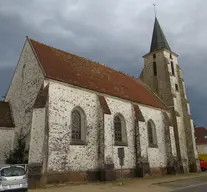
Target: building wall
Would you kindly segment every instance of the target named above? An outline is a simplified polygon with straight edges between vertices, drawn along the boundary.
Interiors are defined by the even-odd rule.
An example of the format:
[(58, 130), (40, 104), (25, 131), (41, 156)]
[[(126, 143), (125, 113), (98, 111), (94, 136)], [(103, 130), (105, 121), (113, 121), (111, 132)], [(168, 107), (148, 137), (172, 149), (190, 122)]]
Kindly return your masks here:
[(31, 130), (30, 148), (29, 153), (29, 159), (28, 164), (34, 164), (43, 163), (43, 147), (45, 135), (45, 126), (46, 118), (45, 120), (46, 113), (46, 109), (44, 108), (34, 108), (33, 111), (32, 123)]
[(44, 80), (44, 76), (35, 56), (30, 45), (28, 41), (26, 40), (24, 47), (17, 65), (13, 78), (6, 96), (5, 101), (9, 101), (10, 103), (13, 115), (15, 127), (15, 133), (16, 131), (15, 137), (22, 131), (23, 135), (27, 135), (26, 139), (27, 149), (29, 145), (29, 138), (31, 125), (32, 115), (32, 107), (39, 91), (42, 84)]
[[(160, 98), (164, 100), (169, 106), (173, 105), (173, 101), (171, 91), (171, 84), (169, 79), (168, 68), (167, 61), (168, 63), (168, 61), (164, 54), (163, 50), (162, 50), (155, 52), (156, 56), (155, 60), (153, 57), (153, 53), (149, 55), (144, 58), (144, 67), (143, 76), (144, 76), (143, 80), (155, 93), (159, 94)], [(153, 67), (153, 62), (156, 62), (157, 74), (157, 76), (154, 76)]]
[(11, 150), (12, 144), (14, 133), (14, 128), (8, 128), (0, 127), (0, 164), (4, 164), (5, 162), (5, 158), (4, 154), (9, 152)]
[[(144, 157), (148, 157), (150, 165), (150, 167), (166, 167), (167, 159), (165, 146), (164, 123), (162, 116), (162, 112), (158, 110), (154, 110), (154, 109), (141, 106), (140, 107), (140, 111), (141, 109), (143, 115), (145, 119), (145, 121), (140, 128), (141, 148), (141, 153)], [(147, 123), (147, 122), (151, 119), (154, 123), (156, 127), (157, 140), (158, 144), (158, 148), (149, 148), (148, 145)]]
[(197, 148), (198, 154), (207, 154), (207, 144), (197, 144)]
[[(130, 104), (124, 101), (115, 99), (115, 98), (106, 97), (106, 100), (111, 112), (111, 114), (105, 123), (106, 124), (108, 124), (108, 128), (105, 132), (105, 139), (107, 136), (107, 140), (112, 144), (107, 148), (111, 147), (112, 153), (112, 157), (115, 168), (116, 169), (120, 169), (118, 154), (118, 148), (121, 146), (114, 146), (114, 138), (113, 119), (116, 114), (119, 113), (124, 117), (126, 125), (127, 142), (128, 146), (124, 147), (125, 149), (125, 159), (123, 168), (134, 168), (135, 166), (135, 144), (134, 123), (134, 119), (131, 102)], [(107, 159), (108, 155), (106, 155)]]
[(186, 138), (186, 148), (188, 159), (188, 163), (190, 167), (190, 170), (193, 171), (197, 170), (198, 172), (200, 169), (200, 168), (196, 146), (194, 130), (193, 122), (190, 110), (190, 105), (187, 99), (184, 81), (183, 77), (182, 72), (178, 64), (177, 63), (176, 71), (177, 69), (177, 74), (179, 89), (180, 103), (181, 109), (182, 107), (182, 112), (181, 116), (183, 120), (184, 127)]
[[(174, 125), (176, 145), (179, 150), (177, 155), (181, 157), (183, 164), (186, 168), (187, 172), (188, 163), (188, 159), (191, 159), (192, 164), (192, 156), (196, 158), (196, 151), (194, 138), (192, 126), (192, 123), (189, 116), (190, 114), (190, 107), (188, 103), (187, 105), (185, 99), (187, 99), (185, 87), (183, 80), (182, 70), (177, 70), (178, 64), (177, 55), (171, 54), (172, 58), (170, 58), (170, 52), (163, 49), (156, 52), (155, 51), (156, 56), (155, 60), (152, 53), (144, 57), (145, 63), (143, 74), (143, 79), (146, 84), (160, 96), (166, 104), (170, 107), (174, 106), (174, 109), (176, 113), (176, 116), (173, 121)], [(154, 76), (153, 71), (153, 62), (156, 61), (157, 67), (157, 76)], [(172, 73), (171, 62), (173, 62), (174, 70), (174, 76)], [(175, 87), (176, 83), (178, 86), (178, 92)]]
[[(99, 143), (99, 128), (101, 119), (100, 114), (100, 108), (96, 93), (64, 84), (58, 83), (50, 80), (49, 93), (49, 145), (48, 168), (48, 172), (77, 171), (96, 170), (100, 168)], [(108, 105), (111, 111), (111, 115), (104, 115), (104, 162), (109, 163), (113, 162), (116, 170), (120, 168), (117, 150), (118, 147), (114, 145), (113, 118), (116, 113), (120, 113), (124, 116), (126, 124), (128, 146), (125, 146), (125, 160), (124, 169), (130, 169), (135, 168), (136, 165), (134, 133), (134, 120), (132, 104), (124, 100), (118, 99), (113, 97), (105, 96)], [(148, 156), (151, 167), (166, 167), (166, 155), (165, 146), (164, 125), (161, 111), (153, 108), (149, 108), (145, 106), (139, 106), (147, 123), (140, 123), (141, 150), (143, 156)], [(87, 145), (70, 145), (71, 137), (71, 131), (70, 127), (71, 119), (71, 112), (75, 106), (81, 107), (85, 112), (87, 119), (87, 139), (86, 137)], [(153, 149), (148, 147), (148, 140), (146, 128), (148, 119), (152, 119), (155, 123), (157, 132), (158, 148)]]
[[(98, 136), (99, 110), (97, 102), (97, 95), (77, 89), (51, 82), (49, 88), (49, 107), (48, 114), (49, 118), (48, 122), (49, 126), (49, 139), (48, 170), (49, 172), (64, 171), (81, 171), (94, 170), (98, 168)], [(87, 145), (70, 145), (71, 139), (71, 131), (70, 127), (71, 119), (71, 112), (75, 106), (81, 107), (84, 111), (87, 117), (87, 128), (86, 139)]]
[[(172, 58), (170, 60), (170, 54), (168, 51), (164, 51), (164, 55), (167, 61), (168, 67), (170, 74), (171, 92), (176, 96), (174, 97), (173, 98), (174, 104), (174, 108), (177, 113), (178, 111), (179, 116), (176, 117), (177, 121), (178, 132), (179, 136), (180, 150), (181, 154), (181, 158), (184, 159), (185, 166), (188, 166), (187, 162), (186, 162), (188, 158), (186, 141), (186, 137), (185, 126), (183, 120), (183, 111), (182, 100), (180, 92), (181, 87), (179, 86), (179, 79), (177, 69), (177, 65), (178, 61), (176, 56), (172, 54)], [(174, 74), (176, 75), (172, 75), (171, 61), (172, 62), (173, 62)], [(177, 84), (178, 86), (178, 92), (175, 88), (175, 84)]]
[(176, 157), (177, 155), (176, 146), (175, 139), (175, 135), (173, 127), (170, 127), (170, 138), (171, 142), (172, 152), (173, 157)]

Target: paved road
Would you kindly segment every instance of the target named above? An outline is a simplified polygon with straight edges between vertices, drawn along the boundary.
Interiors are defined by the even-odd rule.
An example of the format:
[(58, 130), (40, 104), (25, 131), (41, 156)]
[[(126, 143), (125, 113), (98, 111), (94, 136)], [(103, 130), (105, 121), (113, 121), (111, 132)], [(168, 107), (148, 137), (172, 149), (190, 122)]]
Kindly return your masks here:
[(172, 190), (169, 190), (169, 192), (207, 192), (207, 176), (203, 177), (200, 177), (192, 179), (182, 180), (173, 182), (163, 183), (159, 185), (163, 186), (168, 187)]
[(171, 191), (168, 192), (206, 192), (207, 190), (207, 184), (203, 184), (205, 185), (202, 184), (201, 185), (192, 187), (188, 187), (184, 189), (185, 188)]

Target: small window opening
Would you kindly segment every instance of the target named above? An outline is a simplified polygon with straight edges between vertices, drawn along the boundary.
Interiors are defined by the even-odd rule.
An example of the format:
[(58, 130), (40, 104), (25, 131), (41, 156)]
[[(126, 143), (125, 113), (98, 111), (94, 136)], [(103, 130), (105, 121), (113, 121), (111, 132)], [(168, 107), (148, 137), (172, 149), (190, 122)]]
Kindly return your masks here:
[(173, 62), (171, 60), (171, 65), (172, 75), (175, 75), (174, 66)]
[(156, 62), (153, 62), (153, 70), (154, 76), (157, 76), (157, 69)]
[(177, 92), (178, 90), (178, 84), (175, 84), (175, 88)]
[(156, 54), (153, 54), (153, 59), (157, 58), (156, 57)]
[(170, 59), (172, 59), (172, 54), (170, 54)]

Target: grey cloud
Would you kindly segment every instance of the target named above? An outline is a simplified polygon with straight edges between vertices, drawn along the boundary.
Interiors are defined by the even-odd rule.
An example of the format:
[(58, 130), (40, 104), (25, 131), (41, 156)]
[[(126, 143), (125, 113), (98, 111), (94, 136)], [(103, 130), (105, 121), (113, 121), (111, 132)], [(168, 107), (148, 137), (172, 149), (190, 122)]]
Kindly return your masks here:
[(7, 90), (10, 83), (11, 79), (13, 75), (14, 69), (14, 67), (8, 67), (4, 68), (0, 68), (0, 101), (2, 97), (6, 95), (5, 94)]
[[(139, 0), (106, 0), (102, 1), (86, 0), (17, 0), (2, 0), (0, 3), (0, 68), (1, 88), (7, 85), (10, 77), (9, 72), (4, 74), (5, 70), (9, 71), (15, 67), (23, 45), (26, 35), (34, 39), (64, 50), (80, 55), (107, 65), (131, 75), (138, 76), (142, 69), (143, 65), (143, 60), (142, 56), (149, 51), (150, 44), (153, 26), (153, 8), (152, 3), (157, 3), (157, 12), (158, 18), (171, 47), (173, 51), (179, 54), (179, 63), (183, 71), (193, 114), (198, 124), (207, 124), (207, 119), (203, 116), (207, 111), (203, 106), (206, 105), (207, 85), (204, 83), (206, 79), (205, 75), (207, 58), (206, 53), (206, 27), (205, 23), (207, 18), (206, 8), (207, 2), (204, 0), (193, 1), (185, 0), (168, 1), (162, 0), (150, 0), (146, 2)], [(5, 91), (5, 87), (0, 92), (2, 95)], [(199, 103), (202, 98), (203, 104)]]

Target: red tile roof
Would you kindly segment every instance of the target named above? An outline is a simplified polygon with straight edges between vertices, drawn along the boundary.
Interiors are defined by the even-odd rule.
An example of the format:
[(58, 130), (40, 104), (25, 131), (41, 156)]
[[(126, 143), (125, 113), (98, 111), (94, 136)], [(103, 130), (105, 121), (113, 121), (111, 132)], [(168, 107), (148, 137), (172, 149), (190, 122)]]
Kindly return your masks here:
[(13, 127), (14, 129), (14, 125), (12, 117), (11, 112), (10, 106), (8, 102), (0, 101), (0, 127)]
[(167, 109), (165, 105), (139, 80), (124, 74), (113, 69), (97, 63), (76, 55), (54, 48), (33, 40), (29, 39), (34, 50), (42, 66), (47, 78), (59, 81), (91, 90), (132, 101), (138, 103), (140, 103), (162, 109)]
[[(199, 127), (197, 128), (195, 128), (195, 132), (196, 142), (198, 144), (207, 144), (207, 128)], [(206, 135), (206, 139), (205, 137)]]

